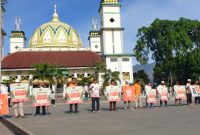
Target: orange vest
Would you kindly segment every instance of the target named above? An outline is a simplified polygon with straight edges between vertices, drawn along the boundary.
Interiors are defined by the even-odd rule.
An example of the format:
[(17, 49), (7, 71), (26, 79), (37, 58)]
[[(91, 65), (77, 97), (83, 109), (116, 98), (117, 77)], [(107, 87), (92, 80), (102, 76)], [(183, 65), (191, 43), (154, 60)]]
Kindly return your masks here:
[(68, 87), (75, 87), (76, 85), (72, 83), (70, 83)]
[(135, 85), (134, 83), (135, 90), (135, 94), (138, 96), (140, 96), (141, 92), (141, 85), (136, 83)]

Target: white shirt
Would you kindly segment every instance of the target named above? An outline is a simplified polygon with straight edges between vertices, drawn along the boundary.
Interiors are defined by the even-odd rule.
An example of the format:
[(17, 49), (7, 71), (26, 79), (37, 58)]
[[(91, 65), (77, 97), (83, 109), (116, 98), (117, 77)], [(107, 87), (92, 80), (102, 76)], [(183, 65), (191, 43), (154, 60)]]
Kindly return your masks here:
[(100, 91), (101, 87), (97, 82), (96, 84), (92, 83), (90, 86), (91, 93), (91, 97), (100, 97)]
[(167, 87), (164, 85), (159, 85), (157, 88), (159, 94), (161, 94), (163, 92), (167, 92), (168, 93)]
[(191, 93), (191, 85), (192, 84), (188, 83), (186, 85), (186, 91), (187, 93)]
[(1, 83), (0, 93), (3, 94), (8, 94), (8, 87), (6, 85), (2, 84)]

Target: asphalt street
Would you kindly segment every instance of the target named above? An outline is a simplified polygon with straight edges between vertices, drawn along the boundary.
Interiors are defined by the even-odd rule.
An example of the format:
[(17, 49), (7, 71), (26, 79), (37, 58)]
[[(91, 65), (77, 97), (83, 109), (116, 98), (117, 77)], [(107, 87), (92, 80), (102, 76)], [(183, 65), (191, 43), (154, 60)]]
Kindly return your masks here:
[[(34, 116), (35, 110), (32, 106), (26, 106), (24, 109), (27, 118), (16, 118), (12, 117), (13, 113), (12, 114), (13, 110), (11, 108), (11, 117), (5, 119), (13, 123), (28, 134), (37, 135), (123, 135), (186, 135), (199, 135), (200, 116), (200, 105), (194, 105), (188, 106), (186, 105), (177, 107), (173, 105), (174, 101), (170, 103), (173, 104), (168, 107), (158, 107), (151, 109), (137, 109), (123, 110), (123, 103), (118, 103), (118, 110), (112, 112), (108, 110), (108, 104), (104, 101), (101, 105), (101, 112), (92, 113), (90, 110), (91, 106), (90, 103), (84, 104), (79, 105), (80, 112), (77, 114), (72, 114), (68, 112), (69, 106), (65, 104), (59, 103), (54, 107), (50, 107), (49, 110), (50, 114), (46, 116)], [(0, 135), (7, 135), (6, 132), (0, 132)], [(2, 128), (2, 123), (0, 125)]]

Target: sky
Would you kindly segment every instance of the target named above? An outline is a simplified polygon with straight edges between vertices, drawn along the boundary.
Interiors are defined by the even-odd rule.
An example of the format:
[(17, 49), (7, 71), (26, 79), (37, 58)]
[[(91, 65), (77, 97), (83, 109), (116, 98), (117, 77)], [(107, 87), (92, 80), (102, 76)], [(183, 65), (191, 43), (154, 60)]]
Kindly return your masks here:
[[(26, 45), (28, 46), (29, 39), (36, 29), (41, 25), (47, 22), (51, 21), (52, 16), (54, 8), (53, 5), (56, 4), (57, 6), (57, 11), (59, 15), (59, 19), (64, 22), (76, 29), (80, 36), (83, 42), (84, 47), (87, 47), (89, 43), (88, 40), (88, 34), (91, 29), (91, 22), (93, 17), (99, 18), (98, 11), (100, 3), (100, 0), (8, 0), (6, 7), (6, 12), (4, 15), (4, 29), (7, 34), (5, 41), (5, 54), (9, 53), (9, 37), (12, 30), (15, 30), (15, 17), (20, 16), (22, 23), (22, 30), (25, 32), (27, 40)], [(157, 18), (161, 19), (178, 20), (181, 16), (189, 19), (200, 20), (200, 12), (199, 8), (200, 4), (200, 0), (119, 0), (122, 5), (121, 9), (122, 27), (125, 27), (124, 34), (124, 45), (125, 53), (133, 53), (133, 48), (135, 47), (137, 39), (136, 35), (138, 29), (144, 26), (148, 26)], [(133, 57), (133, 65), (137, 64), (137, 61)], [(153, 60), (150, 60), (149, 63), (153, 62)]]

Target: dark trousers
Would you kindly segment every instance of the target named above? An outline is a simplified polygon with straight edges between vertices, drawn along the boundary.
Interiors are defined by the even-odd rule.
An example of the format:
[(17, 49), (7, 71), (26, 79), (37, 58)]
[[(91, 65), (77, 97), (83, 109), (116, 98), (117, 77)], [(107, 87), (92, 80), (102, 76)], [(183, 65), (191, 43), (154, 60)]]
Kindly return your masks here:
[(11, 100), (12, 99), (8, 98), (8, 107), (12, 107), (11, 104)]
[(200, 97), (195, 97), (195, 104), (198, 104), (196, 103), (200, 104)]
[(76, 114), (78, 111), (78, 104), (76, 103), (77, 104), (70, 104), (70, 112), (73, 112), (73, 105), (74, 105), (75, 111)]
[(115, 110), (116, 110), (116, 101), (111, 101), (110, 104), (110, 111)]
[[(178, 105), (181, 106), (182, 104), (181, 100), (182, 102), (182, 99), (175, 99), (175, 103), (178, 107)], [(178, 104), (178, 102), (179, 102), (179, 103)]]
[(52, 105), (55, 105), (55, 99), (52, 99), (51, 102)]
[[(160, 100), (160, 108), (162, 106), (163, 102), (163, 101)], [(167, 105), (168, 107), (168, 102), (166, 101), (164, 101), (166, 107)]]
[(186, 94), (187, 98), (187, 104), (191, 104), (192, 102), (192, 94), (190, 93), (188, 93)]
[[(36, 115), (40, 115), (40, 106), (37, 106), (36, 109)], [(42, 114), (45, 115), (46, 113), (46, 107), (44, 106), (42, 106)]]
[(92, 100), (92, 111), (95, 111), (95, 103), (96, 105), (96, 110), (99, 111), (99, 97), (93, 97)]

